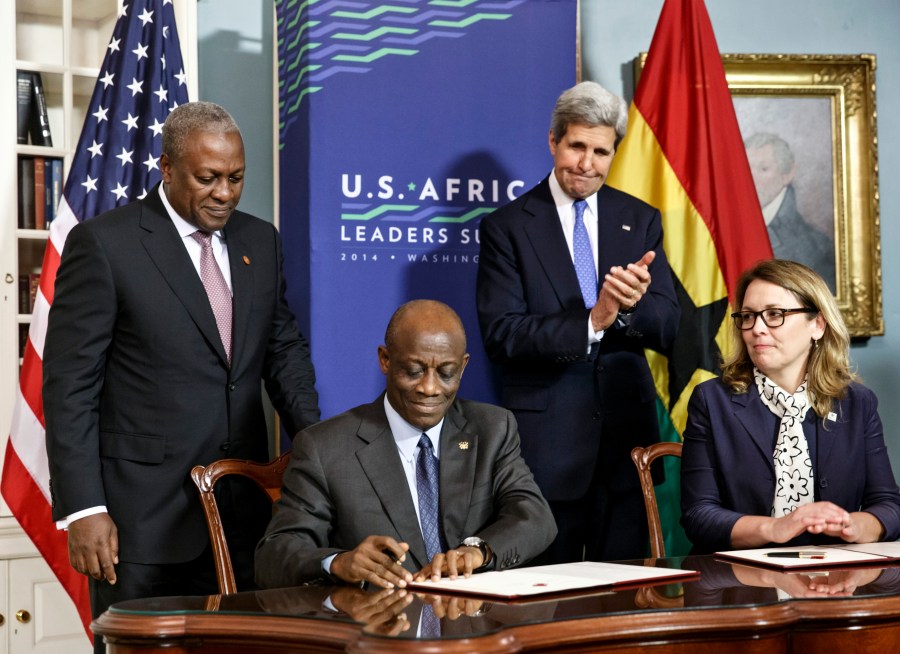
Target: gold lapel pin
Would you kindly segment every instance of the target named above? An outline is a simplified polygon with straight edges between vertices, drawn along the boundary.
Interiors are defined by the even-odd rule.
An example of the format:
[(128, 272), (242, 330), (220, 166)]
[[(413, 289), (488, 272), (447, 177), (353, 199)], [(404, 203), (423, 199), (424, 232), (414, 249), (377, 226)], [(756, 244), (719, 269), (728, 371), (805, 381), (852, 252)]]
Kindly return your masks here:
[(242, 259), (246, 266), (247, 264), (249, 267), (250, 263), (250, 258), (246, 255), (245, 254), (242, 258)]
[(469, 448), (469, 442), (467, 441), (462, 441), (458, 443), (458, 448), (461, 450), (468, 450)]

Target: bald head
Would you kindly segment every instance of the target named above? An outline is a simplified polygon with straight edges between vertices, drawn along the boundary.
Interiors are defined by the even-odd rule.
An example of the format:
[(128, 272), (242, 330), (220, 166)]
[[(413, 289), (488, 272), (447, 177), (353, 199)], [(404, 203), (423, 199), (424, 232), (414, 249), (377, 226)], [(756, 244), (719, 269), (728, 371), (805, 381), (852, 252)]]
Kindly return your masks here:
[(450, 306), (435, 300), (420, 299), (411, 301), (402, 305), (395, 311), (388, 324), (384, 337), (385, 345), (390, 349), (400, 329), (427, 330), (441, 330), (455, 333), (460, 338), (463, 352), (466, 348), (466, 337), (462, 322), (458, 315)]
[(386, 378), (386, 393), (391, 406), (409, 423), (419, 429), (426, 430), (438, 424), (452, 405), (467, 361), (465, 330), (459, 317), (448, 305), (432, 300), (416, 300), (400, 306), (389, 322), (385, 336), (385, 344), (378, 348), (379, 365)]

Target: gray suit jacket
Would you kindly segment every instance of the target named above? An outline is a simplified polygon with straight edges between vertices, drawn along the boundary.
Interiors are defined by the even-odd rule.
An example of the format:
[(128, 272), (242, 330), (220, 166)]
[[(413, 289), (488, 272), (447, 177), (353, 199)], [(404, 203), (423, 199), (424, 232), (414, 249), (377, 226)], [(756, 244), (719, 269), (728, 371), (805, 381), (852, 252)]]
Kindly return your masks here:
[[(369, 535), (384, 535), (409, 544), (410, 550), (404, 564), (413, 573), (428, 563), (420, 528), (397, 448), (380, 398), (304, 430), (295, 439), (291, 461), (284, 475), (282, 495), (266, 534), (256, 550), (256, 582), (262, 587), (293, 586), (325, 577), (320, 561), (332, 554), (353, 549)], [(519, 565), (541, 553), (555, 537), (556, 527), (548, 507), (520, 453), (517, 425), (511, 413), (499, 407), (457, 399), (446, 415), (440, 438), (440, 498), (443, 528), (451, 548), (468, 536), (480, 536), (492, 546), (497, 570)]]

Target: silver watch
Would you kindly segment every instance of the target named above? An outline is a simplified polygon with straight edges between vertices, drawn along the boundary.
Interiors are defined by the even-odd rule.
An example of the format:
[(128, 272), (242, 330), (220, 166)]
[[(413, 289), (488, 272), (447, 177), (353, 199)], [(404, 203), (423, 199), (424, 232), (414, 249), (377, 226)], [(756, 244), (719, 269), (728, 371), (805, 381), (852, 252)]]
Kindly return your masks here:
[(486, 541), (478, 537), (466, 537), (459, 546), (478, 548), (482, 554), (483, 560), (481, 567), (484, 567), (490, 563), (492, 556), (492, 551)]

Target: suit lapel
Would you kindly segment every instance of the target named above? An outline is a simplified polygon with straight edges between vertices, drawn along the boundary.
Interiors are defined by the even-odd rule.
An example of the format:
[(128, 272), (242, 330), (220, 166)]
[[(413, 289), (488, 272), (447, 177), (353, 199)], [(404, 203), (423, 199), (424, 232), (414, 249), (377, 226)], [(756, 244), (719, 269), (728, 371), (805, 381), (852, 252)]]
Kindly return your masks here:
[(773, 452), (771, 446), (772, 435), (765, 432), (764, 426), (766, 416), (770, 411), (759, 398), (754, 386), (748, 392), (740, 394), (732, 394), (731, 399), (734, 409), (734, 414), (736, 418), (743, 426), (759, 454), (774, 477), (774, 467)]
[[(828, 479), (830, 471), (825, 468), (831, 460), (831, 450), (836, 442), (844, 442), (849, 438), (848, 431), (849, 420), (847, 420), (851, 404), (846, 399), (840, 400), (834, 413), (841, 418), (832, 421), (826, 417), (827, 428), (823, 426), (823, 420), (817, 415), (815, 419), (815, 451), (810, 454), (814, 455), (813, 464), (817, 478), (816, 483), (819, 484), (819, 480)], [(842, 461), (838, 462), (843, 465)]]
[(140, 226), (144, 231), (141, 241), (148, 254), (172, 291), (180, 300), (204, 337), (218, 354), (223, 363), (228, 362), (208, 297), (201, 281), (179, 236), (158, 195), (158, 186), (148, 193), (147, 197), (141, 204)]
[(641, 243), (634, 248), (624, 248), (628, 241), (643, 237), (635, 221), (636, 213), (632, 211), (624, 211), (626, 206), (623, 201), (623, 196), (613, 192), (604, 184), (597, 193), (598, 231), (598, 271), (607, 271), (615, 265), (623, 265), (623, 252), (639, 251), (643, 254)]
[(524, 230), (559, 302), (562, 307), (585, 306), (577, 277), (559, 219), (559, 215), (550, 192), (548, 179), (545, 178), (529, 196), (523, 205), (523, 212), (533, 217), (524, 223)]
[(243, 344), (248, 332), (248, 324), (253, 302), (254, 271), (250, 254), (251, 250), (241, 237), (241, 232), (233, 226), (232, 222), (237, 216), (233, 215), (225, 229), (226, 243), (228, 251), (232, 285), (233, 304), (232, 368), (237, 368), (240, 363), (240, 358), (244, 350)]
[(462, 534), (466, 519), (466, 509), (470, 506), (476, 468), (475, 462), (478, 454), (478, 435), (470, 430), (457, 401), (452, 406), (445, 419), (440, 438), (440, 499), (442, 523), (448, 546), (452, 548), (459, 544), (463, 538), (472, 534)]
[(418, 568), (424, 567), (428, 560), (420, 527), (395, 441), (384, 413), (383, 397), (371, 405), (371, 413), (361, 422), (357, 436), (368, 444), (357, 451), (356, 455), (363, 471), (366, 475), (380, 500), (386, 514), (402, 541), (409, 545), (411, 554)]

